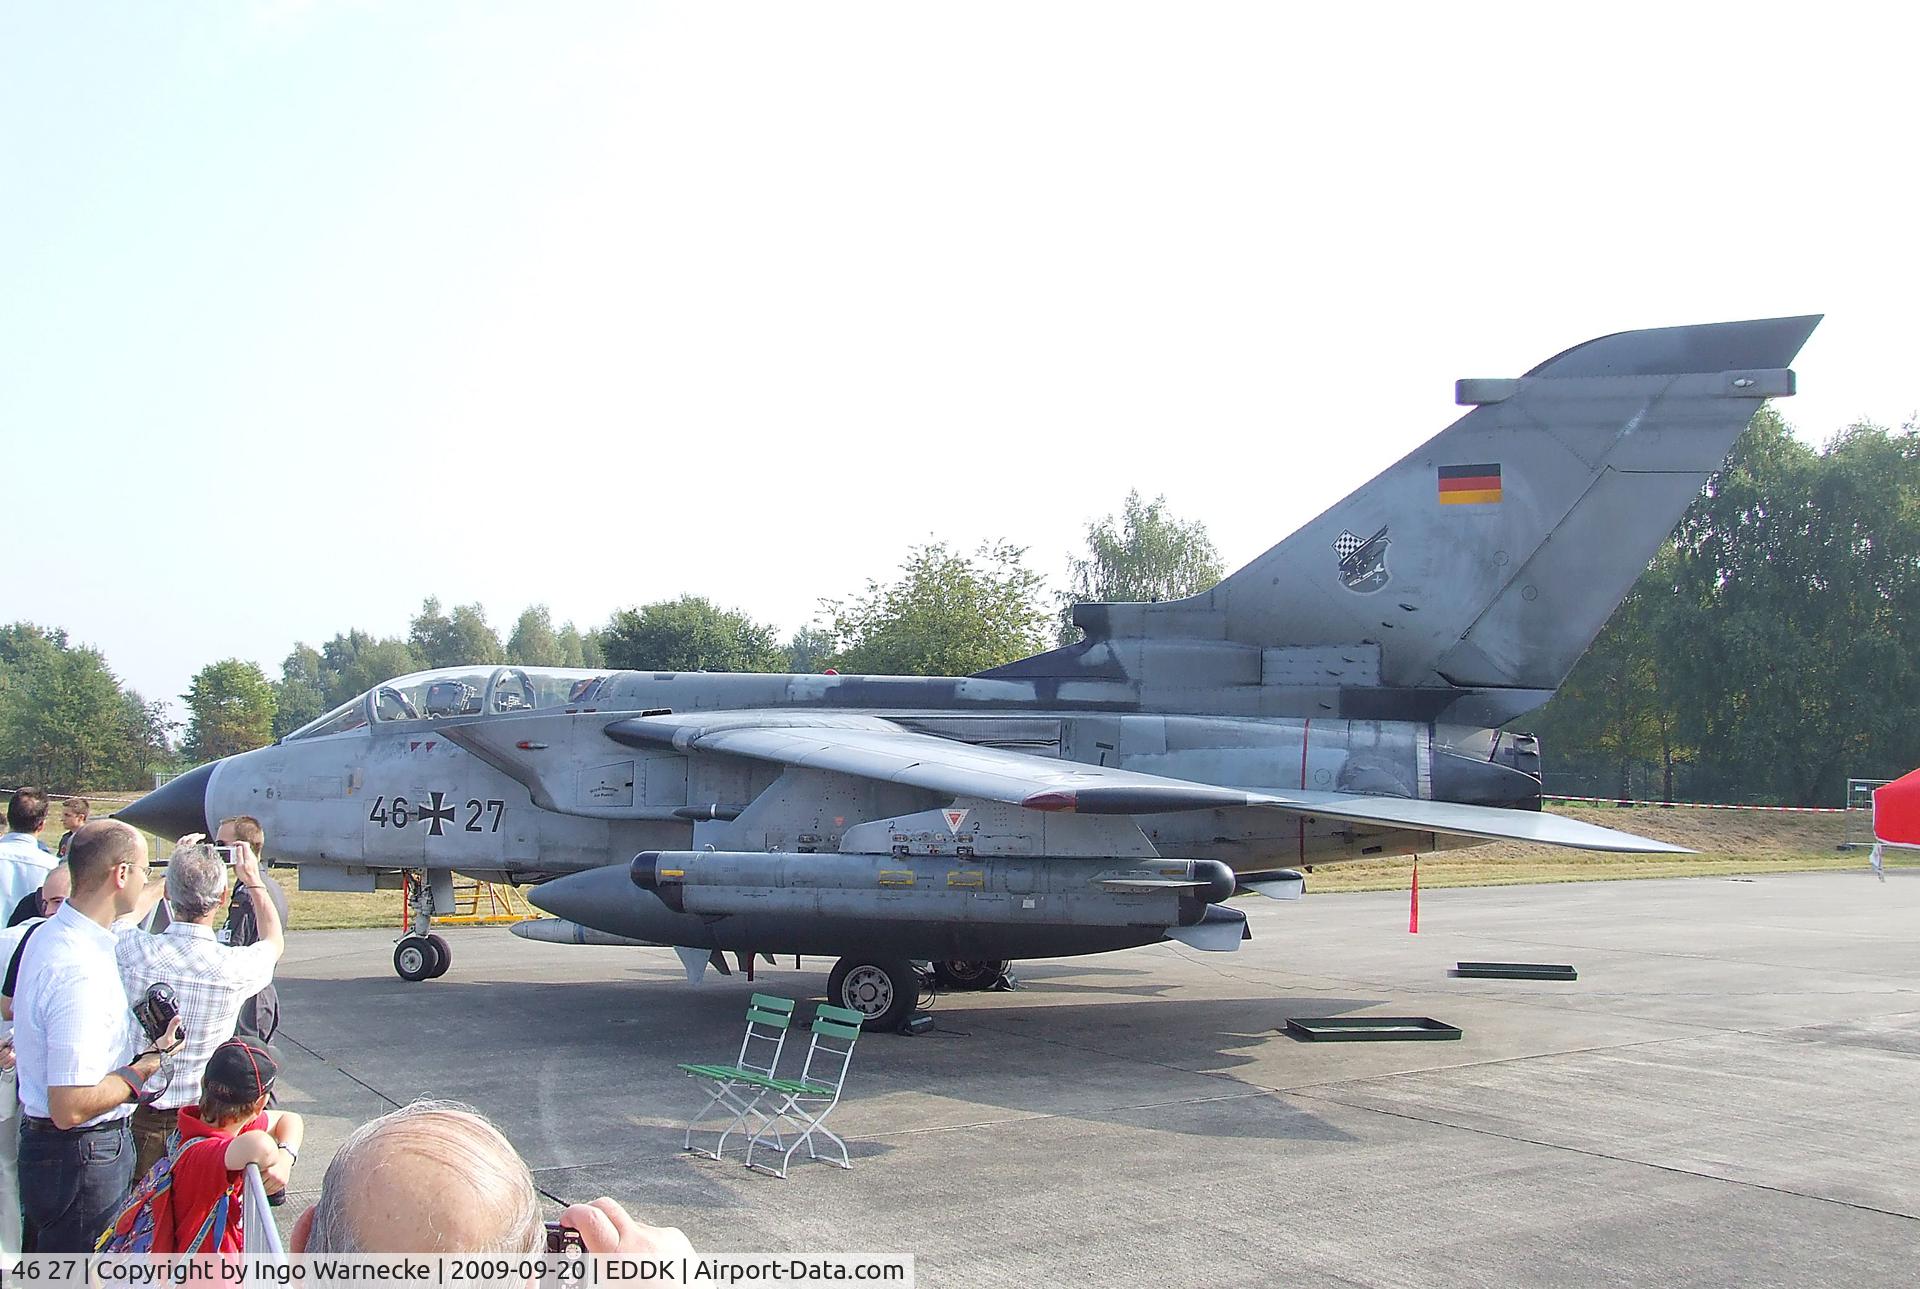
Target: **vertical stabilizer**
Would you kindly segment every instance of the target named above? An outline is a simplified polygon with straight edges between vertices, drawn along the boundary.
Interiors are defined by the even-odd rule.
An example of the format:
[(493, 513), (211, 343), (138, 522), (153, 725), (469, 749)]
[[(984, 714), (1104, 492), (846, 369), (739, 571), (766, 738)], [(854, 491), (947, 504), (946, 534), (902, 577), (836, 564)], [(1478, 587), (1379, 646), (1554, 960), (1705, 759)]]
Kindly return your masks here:
[[(1117, 660), (1157, 658), (1168, 675), (1128, 675), (1153, 689), (1177, 683), (1184, 653), (1197, 660), (1237, 648), (1266, 651), (1261, 680), (1271, 684), (1277, 667), (1318, 664), (1320, 649), (1377, 650), (1378, 673), (1359, 683), (1390, 687), (1550, 691), (1562, 682), (1765, 399), (1793, 393), (1791, 362), (1820, 319), (1806, 316), (1626, 332), (1579, 344), (1518, 378), (1460, 381), (1456, 399), (1473, 410), (1211, 590), (1182, 601), (1148, 605), (1081, 605), (1075, 613), (1089, 640), (989, 674), (1064, 677), (1098, 662), (1111, 676)], [(1124, 641), (1192, 641), (1174, 649), (1126, 648)]]

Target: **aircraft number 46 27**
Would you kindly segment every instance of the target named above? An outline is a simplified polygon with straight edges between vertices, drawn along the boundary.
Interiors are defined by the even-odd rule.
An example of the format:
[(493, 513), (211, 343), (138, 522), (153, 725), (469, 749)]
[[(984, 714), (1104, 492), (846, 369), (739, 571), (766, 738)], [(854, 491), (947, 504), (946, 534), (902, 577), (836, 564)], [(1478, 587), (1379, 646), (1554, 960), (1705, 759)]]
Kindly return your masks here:
[[(433, 791), (427, 803), (410, 803), (405, 796), (395, 796), (390, 801), (384, 795), (377, 798), (367, 817), (369, 823), (403, 829), (414, 823), (427, 823), (431, 837), (444, 835), (444, 827), (456, 824), (457, 808), (445, 802), (443, 792)], [(506, 803), (500, 799), (469, 799), (464, 803), (467, 814), (462, 830), (469, 833), (497, 833), (500, 829)]]

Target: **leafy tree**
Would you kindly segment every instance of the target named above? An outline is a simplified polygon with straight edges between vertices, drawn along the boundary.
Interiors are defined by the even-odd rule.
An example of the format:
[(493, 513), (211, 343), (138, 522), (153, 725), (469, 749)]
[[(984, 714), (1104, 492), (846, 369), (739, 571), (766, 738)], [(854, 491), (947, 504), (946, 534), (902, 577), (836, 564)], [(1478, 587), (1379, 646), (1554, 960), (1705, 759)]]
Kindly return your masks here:
[(870, 582), (864, 595), (848, 601), (824, 602), (831, 634), (840, 649), (832, 664), (842, 672), (865, 674), (966, 675), (1044, 650), (1050, 614), (1042, 602), (1042, 579), (1023, 564), (1025, 549), (1003, 543), (983, 545), (972, 558), (955, 553), (943, 542), (912, 548), (896, 582)]
[(1705, 764), (1714, 766), (1748, 799), (1827, 805), (1840, 800), (1848, 774), (1899, 773), (1911, 767), (1920, 748), (1910, 715), (1920, 703), (1920, 669), (1906, 635), (1920, 610), (1920, 435), (1912, 425), (1897, 435), (1867, 423), (1849, 427), (1818, 453), (1803, 445), (1770, 407), (1758, 415), (1728, 464), (1689, 511), (1677, 535), (1676, 599), (1686, 613), (1684, 647), (1674, 649), (1673, 665), (1686, 693), (1680, 725)]
[(423, 601), (421, 612), (411, 621), (408, 643), (427, 668), (500, 663), (506, 661), (506, 651), (486, 619), (481, 605), (475, 604), (456, 606), (450, 615), (442, 613), (438, 598), (430, 596)]
[(347, 674), (357, 666), (360, 654), (375, 643), (374, 637), (356, 628), (326, 641), (320, 649), (325, 708), (331, 709), (362, 691), (348, 687)]
[(813, 627), (803, 627), (796, 631), (785, 647), (786, 658), (785, 668), (789, 673), (804, 674), (821, 672), (830, 666), (835, 647), (835, 641), (831, 631)]
[(229, 658), (209, 665), (197, 673), (184, 699), (191, 714), (186, 743), (187, 754), (196, 761), (212, 760), (261, 746), (271, 741), (274, 712), (274, 688), (257, 664)]
[(525, 609), (517, 621), (507, 644), (507, 660), (517, 665), (549, 667), (565, 665), (563, 649), (553, 627), (549, 610), (542, 604)]
[(1217, 584), (1225, 569), (1202, 521), (1180, 521), (1167, 513), (1164, 495), (1144, 504), (1137, 489), (1129, 493), (1118, 516), (1109, 516), (1087, 525), (1087, 556), (1070, 561), (1070, 588), (1061, 598), (1061, 638), (1066, 643), (1078, 637), (1068, 615), (1073, 604), (1081, 602), (1155, 602), (1183, 598)]
[(406, 640), (395, 638), (378, 640), (367, 633), (356, 629), (336, 636), (322, 645), (320, 651), (324, 698), (322, 711), (331, 709), (382, 682), (404, 674), (425, 669), (425, 664)]
[(283, 662), (281, 679), (274, 684), (275, 710), (272, 732), (277, 739), (310, 722), (328, 710), (327, 697), (329, 681), (320, 652), (298, 642)]
[(122, 693), (122, 706), (119, 725), (123, 743), (119, 772), (113, 775), (114, 786), (147, 786), (156, 770), (173, 763), (175, 758), (171, 737), (180, 724), (167, 716), (167, 704), (157, 701), (147, 703), (137, 691), (127, 690)]
[(779, 670), (784, 661), (771, 630), (737, 611), (720, 609), (702, 596), (687, 595), (615, 613), (601, 636), (606, 665), (622, 669), (676, 671), (762, 672)]
[(68, 646), (66, 634), (20, 622), (0, 632), (0, 753), (8, 778), (75, 787), (96, 785), (124, 774), (127, 750), (123, 727), (124, 695), (98, 650)]
[(397, 638), (372, 640), (359, 650), (338, 680), (340, 696), (333, 706), (395, 677), (425, 669), (427, 664), (415, 654), (407, 641)]
[(1920, 731), (1910, 714), (1920, 706), (1920, 665), (1906, 637), (1920, 614), (1920, 433), (1862, 424), (1849, 427), (1818, 452), (1799, 440), (1771, 407), (1761, 411), (1681, 522), (1677, 532), (1534, 725), (1546, 738), (1549, 776), (1556, 765), (1601, 759), (1621, 792), (1636, 766), (1657, 771), (1669, 796), (1679, 770), (1691, 780), (1686, 795), (1730, 801), (1823, 804), (1839, 802), (1847, 776), (1892, 777), (1920, 762)]

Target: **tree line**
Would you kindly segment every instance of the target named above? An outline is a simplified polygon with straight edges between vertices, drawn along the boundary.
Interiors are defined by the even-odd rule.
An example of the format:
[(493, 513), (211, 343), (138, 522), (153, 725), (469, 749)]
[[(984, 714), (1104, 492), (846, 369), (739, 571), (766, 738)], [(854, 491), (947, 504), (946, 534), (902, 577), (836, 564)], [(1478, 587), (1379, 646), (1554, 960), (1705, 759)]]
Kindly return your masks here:
[(1833, 806), (1844, 804), (1847, 778), (1892, 778), (1920, 764), (1920, 656), (1908, 634), (1920, 620), (1920, 428), (1854, 424), (1816, 450), (1795, 437), (1774, 408), (1763, 409), (1552, 701), (1529, 719), (1543, 740), (1550, 788), (1579, 795)]
[[(499, 664), (636, 670), (966, 675), (1043, 650), (1058, 637), (1066, 606), (1075, 599), (1165, 599), (1203, 589), (1221, 576), (1221, 561), (1203, 525), (1173, 518), (1161, 497), (1146, 503), (1134, 492), (1117, 514), (1088, 525), (1086, 557), (1071, 561), (1071, 590), (1053, 596), (1020, 547), (994, 542), (967, 553), (938, 540), (912, 549), (895, 576), (842, 599), (822, 600), (818, 619), (785, 637), (745, 612), (690, 594), (617, 610), (597, 628), (554, 623), (547, 605), (524, 608), (503, 641), (480, 604), (448, 606), (428, 595), (402, 635), (382, 637), (351, 628), (316, 646), (297, 642), (273, 676), (255, 662), (229, 657), (196, 672), (184, 697), (185, 725), (169, 723), (164, 703), (149, 703), (119, 685), (97, 649), (69, 647), (63, 634), (21, 622), (0, 635), (0, 780), (102, 788), (145, 786), (157, 769), (179, 768), (265, 745), (397, 675), (449, 666)], [(83, 674), (91, 687), (83, 691), (70, 677)]]
[[(1847, 777), (1890, 778), (1920, 764), (1920, 660), (1903, 635), (1920, 617), (1920, 428), (1853, 424), (1819, 449), (1806, 445), (1771, 407), (1762, 410), (1553, 700), (1515, 725), (1541, 734), (1550, 793), (1787, 804), (1840, 804)], [(1020, 547), (991, 543), (969, 553), (936, 541), (913, 549), (893, 577), (822, 605), (816, 621), (785, 637), (742, 611), (693, 594), (617, 610), (600, 626), (555, 625), (545, 605), (525, 608), (503, 641), (478, 603), (448, 607), (430, 595), (400, 637), (348, 630), (317, 646), (296, 644), (273, 677), (250, 661), (220, 659), (192, 678), (184, 731), (168, 725), (164, 706), (120, 686), (96, 649), (71, 644), (62, 631), (23, 623), (0, 629), (0, 779), (94, 787), (141, 786), (157, 768), (198, 762), (271, 742), (394, 675), (451, 665), (500, 663), (621, 669), (967, 675), (1074, 638), (1065, 613), (1075, 601), (1174, 599), (1214, 584), (1224, 570), (1205, 528), (1132, 493), (1118, 513), (1089, 524), (1066, 591), (1051, 595)]]

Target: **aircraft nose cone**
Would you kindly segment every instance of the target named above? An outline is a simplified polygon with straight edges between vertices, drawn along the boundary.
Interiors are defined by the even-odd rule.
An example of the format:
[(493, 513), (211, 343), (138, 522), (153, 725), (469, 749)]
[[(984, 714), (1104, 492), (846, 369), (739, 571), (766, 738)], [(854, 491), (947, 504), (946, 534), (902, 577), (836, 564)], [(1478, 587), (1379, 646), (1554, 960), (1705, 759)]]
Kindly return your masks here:
[(206, 809), (207, 787), (218, 762), (210, 762), (197, 767), (114, 813), (113, 817), (169, 840), (195, 831), (211, 835), (214, 830)]

